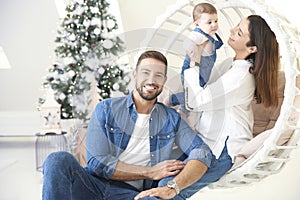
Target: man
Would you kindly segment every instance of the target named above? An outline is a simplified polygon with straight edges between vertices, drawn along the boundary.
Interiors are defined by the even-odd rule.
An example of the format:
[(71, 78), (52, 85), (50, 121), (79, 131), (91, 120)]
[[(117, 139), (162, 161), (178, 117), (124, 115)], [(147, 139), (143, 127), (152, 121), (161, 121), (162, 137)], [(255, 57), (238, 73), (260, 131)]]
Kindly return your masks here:
[[(191, 129), (175, 110), (169, 108), (157, 102), (157, 97), (161, 92), (166, 81), (167, 63), (165, 56), (156, 51), (146, 51), (139, 58), (134, 72), (135, 88), (131, 94), (125, 97), (112, 98), (101, 101), (94, 110), (87, 130), (86, 143), (88, 164), (83, 169), (71, 154), (64, 152), (59, 152), (49, 155), (44, 164), (44, 174), (43, 199), (55, 200), (68, 199), (109, 199), (113, 200), (126, 199), (185, 199), (185, 189), (200, 179), (207, 170), (214, 156), (209, 148)], [(175, 144), (186, 156), (185, 162), (178, 160), (170, 159)], [(164, 179), (167, 183), (162, 185)]]

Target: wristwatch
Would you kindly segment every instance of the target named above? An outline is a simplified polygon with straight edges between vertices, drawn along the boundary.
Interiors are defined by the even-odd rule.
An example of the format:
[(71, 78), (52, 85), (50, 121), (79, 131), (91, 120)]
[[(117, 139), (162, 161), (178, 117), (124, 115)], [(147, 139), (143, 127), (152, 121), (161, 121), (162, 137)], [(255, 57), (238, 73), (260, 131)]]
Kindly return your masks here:
[(167, 182), (167, 187), (174, 189), (175, 189), (177, 196), (180, 192), (180, 190), (175, 180), (174, 179)]
[(194, 61), (190, 61), (190, 68), (197, 66), (198, 68), (200, 65), (200, 63)]

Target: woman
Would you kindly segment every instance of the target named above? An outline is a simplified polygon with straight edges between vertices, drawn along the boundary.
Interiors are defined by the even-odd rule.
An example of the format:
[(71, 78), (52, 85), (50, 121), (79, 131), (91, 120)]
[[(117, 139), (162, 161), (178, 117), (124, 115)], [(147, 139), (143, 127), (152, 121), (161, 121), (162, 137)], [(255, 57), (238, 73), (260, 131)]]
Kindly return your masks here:
[[(214, 67), (208, 82), (204, 87), (199, 86), (199, 68), (196, 67), (185, 70), (186, 108), (196, 113), (196, 123), (194, 128), (202, 138), (210, 147), (214, 153), (215, 159), (204, 176), (195, 183), (182, 191), (173, 199), (184, 199), (190, 197), (200, 189), (217, 180), (221, 177), (232, 167), (235, 157), (242, 147), (252, 138), (253, 116), (251, 105), (251, 101), (255, 98), (258, 103), (262, 103), (266, 108), (278, 105), (277, 94), (277, 80), (279, 65), (279, 49), (276, 37), (264, 19), (257, 15), (251, 15), (244, 19), (235, 27), (230, 32), (228, 43), (235, 52), (234, 58), (229, 58), (223, 61), (221, 64)], [(191, 61), (197, 61), (204, 46), (199, 46), (199, 51), (196, 57), (191, 57)], [(159, 185), (164, 186), (169, 178), (160, 181)]]
[[(235, 157), (242, 147), (252, 138), (253, 116), (251, 105), (251, 101), (255, 98), (257, 103), (261, 103), (266, 107), (270, 107), (277, 106), (278, 102), (277, 93), (277, 82), (279, 66), (279, 47), (275, 35), (263, 18), (257, 15), (251, 15), (244, 19), (235, 27), (230, 32), (228, 43), (235, 52), (235, 57), (227, 59), (219, 65), (214, 68), (211, 76), (206, 86), (200, 87), (198, 82), (197, 72), (198, 68), (192, 68), (185, 73), (187, 94), (186, 97), (186, 107), (192, 111), (197, 112), (196, 124), (194, 128), (210, 147), (218, 160), (234, 162)], [(190, 58), (192, 60), (197, 58)]]

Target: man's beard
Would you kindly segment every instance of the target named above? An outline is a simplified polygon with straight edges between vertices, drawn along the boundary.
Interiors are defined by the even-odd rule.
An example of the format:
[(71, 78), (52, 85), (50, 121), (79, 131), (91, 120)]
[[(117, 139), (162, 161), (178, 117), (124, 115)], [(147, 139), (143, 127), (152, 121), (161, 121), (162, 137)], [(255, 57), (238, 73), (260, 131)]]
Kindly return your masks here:
[(158, 90), (156, 90), (158, 91), (152, 94), (148, 94), (148, 95), (144, 93), (143, 92), (143, 86), (141, 87), (136, 87), (136, 91), (137, 90), (139, 94), (144, 100), (151, 101), (157, 98), (157, 95), (158, 97), (160, 93), (161, 95), (162, 89)]

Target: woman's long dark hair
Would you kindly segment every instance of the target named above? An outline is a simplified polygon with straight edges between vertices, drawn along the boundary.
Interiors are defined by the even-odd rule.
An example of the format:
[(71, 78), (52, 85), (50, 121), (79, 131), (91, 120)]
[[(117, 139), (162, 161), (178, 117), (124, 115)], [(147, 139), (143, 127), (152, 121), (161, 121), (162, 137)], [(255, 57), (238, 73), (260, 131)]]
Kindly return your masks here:
[(257, 15), (251, 15), (247, 18), (249, 21), (249, 26), (250, 40), (246, 46), (257, 46), (257, 52), (249, 55), (246, 59), (252, 59), (254, 64), (250, 71), (254, 75), (255, 79), (256, 88), (255, 93), (255, 97), (258, 103), (262, 103), (266, 107), (274, 107), (278, 105), (278, 82), (279, 60), (279, 46), (275, 35), (266, 22), (263, 18)]

